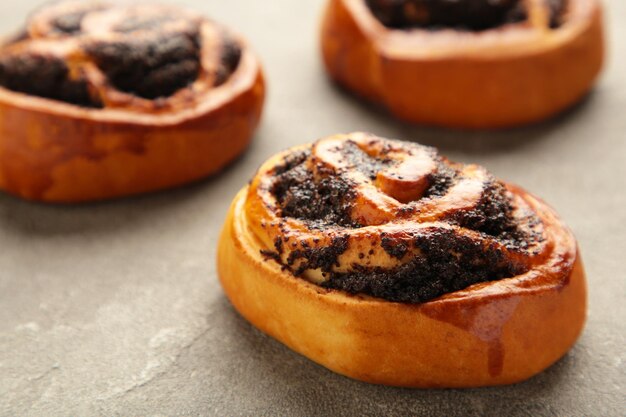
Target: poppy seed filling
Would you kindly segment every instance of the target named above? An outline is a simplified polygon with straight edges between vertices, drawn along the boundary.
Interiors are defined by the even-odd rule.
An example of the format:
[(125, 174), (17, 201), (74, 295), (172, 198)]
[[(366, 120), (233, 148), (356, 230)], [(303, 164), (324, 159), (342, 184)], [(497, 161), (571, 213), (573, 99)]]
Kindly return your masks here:
[[(11, 90), (25, 93), (31, 95), (49, 98), (85, 107), (102, 108), (101, 102), (90, 95), (87, 82), (83, 77), (73, 79), (69, 77), (69, 69), (64, 61), (56, 57), (43, 54), (32, 53), (0, 57), (0, 85)], [(33, 82), (36, 78), (37, 82)]]
[[(337, 170), (331, 169), (308, 151), (295, 155), (288, 155), (274, 170), (274, 178), (271, 193), (275, 196), (280, 217), (296, 219), (312, 232), (331, 237), (319, 245), (303, 243), (297, 245), (289, 233), (277, 237), (271, 250), (262, 250), (263, 255), (281, 264), (283, 268), (297, 277), (306, 277), (308, 270), (319, 270), (324, 278), (318, 285), (326, 288), (342, 290), (352, 294), (363, 294), (398, 302), (418, 303), (427, 301), (447, 293), (463, 289), (473, 284), (516, 276), (526, 271), (527, 265), (512, 253), (525, 254), (531, 246), (542, 243), (541, 221), (535, 214), (514, 209), (513, 197), (504, 184), (489, 175), (481, 185), (482, 189), (480, 196), (471, 208), (442, 214), (431, 226), (414, 229), (408, 223), (406, 231), (382, 232), (372, 242), (372, 250), (359, 250), (357, 261), (341, 267), (341, 260), (352, 248), (352, 232), (368, 226), (356, 220), (354, 216), (358, 198), (358, 184), (345, 173), (349, 170), (357, 170), (373, 183), (381, 170), (392, 168), (398, 163), (382, 154), (372, 156), (347, 140), (338, 151), (345, 166)], [(394, 215), (398, 222), (411, 221), (411, 216), (420, 211), (419, 204), (434, 202), (444, 198), (463, 178), (463, 165), (450, 163), (437, 155), (429, 148), (425, 148), (438, 167), (429, 176), (428, 185), (421, 199), (400, 205)], [(394, 267), (378, 266), (372, 255), (381, 248), (389, 257), (398, 260)], [(401, 146), (416, 147), (420, 145), (407, 144)]]
[[(400, 29), (421, 28), (432, 30), (447, 28), (454, 28), (458, 30), (480, 31), (496, 28), (503, 25), (525, 21), (529, 17), (523, 0), (366, 0), (367, 5), (377, 19), (387, 27)], [(548, 9), (550, 24), (551, 29), (561, 26), (566, 6), (566, 0), (545, 0), (545, 5)]]
[(116, 42), (96, 43), (88, 47), (87, 51), (94, 59), (99, 68), (105, 73), (112, 85), (119, 90), (131, 93), (144, 98), (151, 99), (170, 96), (178, 90), (187, 86), (196, 79), (199, 71), (199, 40), (196, 34), (185, 34), (180, 33), (166, 36), (155, 36), (149, 39), (134, 40), (130, 39), (124, 42)]

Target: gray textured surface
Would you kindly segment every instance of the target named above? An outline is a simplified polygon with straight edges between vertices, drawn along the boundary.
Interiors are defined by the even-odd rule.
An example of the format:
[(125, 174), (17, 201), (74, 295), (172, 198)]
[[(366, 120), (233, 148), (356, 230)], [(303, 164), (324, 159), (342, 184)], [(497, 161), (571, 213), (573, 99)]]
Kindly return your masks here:
[[(596, 91), (581, 105), (556, 121), (525, 129), (496, 133), (463, 133), (404, 126), (340, 93), (326, 81), (319, 62), (316, 39), (322, 1), (181, 1), (239, 29), (247, 35), (264, 60), (270, 87), (265, 117), (249, 153), (219, 177), (177, 190), (113, 202), (70, 207), (35, 205), (0, 194), (0, 415), (410, 415), (523, 415), (614, 416), (626, 414), (625, 350), (626, 290), (623, 260), (626, 247), (626, 75), (625, 38), (626, 3), (620, 0), (608, 2), (611, 58)], [(580, 341), (566, 357), (541, 375), (515, 386), (472, 390), (402, 390), (354, 382), (324, 370), (255, 330), (232, 310), (216, 281), (214, 261), (217, 235), (230, 200), (264, 158), (283, 148), (329, 134), (360, 130), (436, 145), (454, 159), (481, 163), (503, 178), (523, 185), (551, 203), (576, 232), (587, 267), (590, 298), (588, 322)], [(0, 1), (0, 30), (14, 28), (37, 0)]]

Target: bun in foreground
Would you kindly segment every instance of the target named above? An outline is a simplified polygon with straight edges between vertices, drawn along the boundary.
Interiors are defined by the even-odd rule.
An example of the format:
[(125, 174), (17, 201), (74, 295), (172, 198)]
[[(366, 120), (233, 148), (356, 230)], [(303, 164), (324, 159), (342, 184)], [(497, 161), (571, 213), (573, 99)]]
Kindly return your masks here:
[(586, 307), (585, 275), (573, 235), (545, 203), (516, 186), (501, 183), (479, 166), (455, 164), (437, 155), (433, 149), (359, 133), (331, 137), (275, 155), (260, 168), (252, 182), (237, 194), (228, 214), (219, 243), (218, 272), (223, 289), (237, 311), (256, 327), (312, 360), (336, 372), (362, 381), (405, 387), (475, 387), (519, 382), (539, 373), (564, 355), (578, 338), (584, 324)]

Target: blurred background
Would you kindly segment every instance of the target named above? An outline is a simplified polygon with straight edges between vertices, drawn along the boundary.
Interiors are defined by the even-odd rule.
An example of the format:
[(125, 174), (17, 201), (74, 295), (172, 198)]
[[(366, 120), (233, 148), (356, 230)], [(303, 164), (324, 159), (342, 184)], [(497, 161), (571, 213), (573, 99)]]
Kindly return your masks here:
[[(525, 128), (494, 132), (466, 132), (418, 127), (395, 121), (376, 108), (359, 102), (333, 86), (325, 77), (318, 50), (318, 27), (324, 4), (323, 0), (229, 0), (169, 1), (195, 9), (243, 33), (260, 56), (266, 70), (268, 93), (264, 116), (249, 151), (220, 175), (190, 186), (149, 195), (75, 207), (31, 204), (0, 193), (0, 415), (412, 415), (624, 415), (626, 307), (623, 259), (626, 246), (626, 65), (626, 1), (604, 0), (609, 60), (596, 88), (582, 103), (554, 120)], [(279, 150), (334, 133), (360, 130), (435, 146), (453, 160), (482, 164), (501, 178), (522, 185), (554, 206), (578, 237), (588, 274), (589, 312), (585, 333), (570, 353), (550, 369), (527, 382), (507, 387), (470, 390), (409, 390), (375, 386), (348, 380), (308, 361), (252, 328), (233, 311), (217, 283), (214, 261), (219, 230), (230, 201), (262, 161)], [(28, 12), (42, 2), (34, 0), (0, 2), (0, 34), (18, 30)]]

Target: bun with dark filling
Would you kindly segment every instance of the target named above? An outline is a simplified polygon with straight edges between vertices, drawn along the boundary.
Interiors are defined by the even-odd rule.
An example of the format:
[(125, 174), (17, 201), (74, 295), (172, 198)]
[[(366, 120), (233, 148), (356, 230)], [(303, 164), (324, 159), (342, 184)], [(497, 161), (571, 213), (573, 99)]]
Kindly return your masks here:
[(602, 66), (604, 50), (601, 6), (598, 0), (329, 0), (321, 30), (322, 53), (328, 74), (341, 85), (360, 96), (383, 105), (399, 118), (418, 123), (463, 128), (499, 128), (535, 122), (552, 116), (573, 105), (589, 91)]
[(176, 7), (145, 4), (123, 6), (100, 2), (64, 1), (44, 6), (30, 16), (23, 31), (0, 46), (0, 188), (28, 199), (59, 202), (94, 200), (155, 190), (189, 182), (216, 172), (240, 154), (247, 146), (260, 117), (264, 96), (264, 84), (260, 64), (242, 38), (225, 27), (194, 13)]
[(228, 214), (219, 245), (218, 272), (223, 288), (235, 308), (252, 324), (308, 358), (340, 374), (368, 382), (409, 387), (467, 387), (506, 384), (524, 380), (550, 366), (569, 350), (583, 328), (586, 306), (585, 276), (574, 236), (548, 205), (520, 188), (497, 179), (480, 166), (455, 163), (437, 154), (436, 149), (361, 133), (334, 136), (284, 151), (265, 162), (248, 185), (237, 194)]

